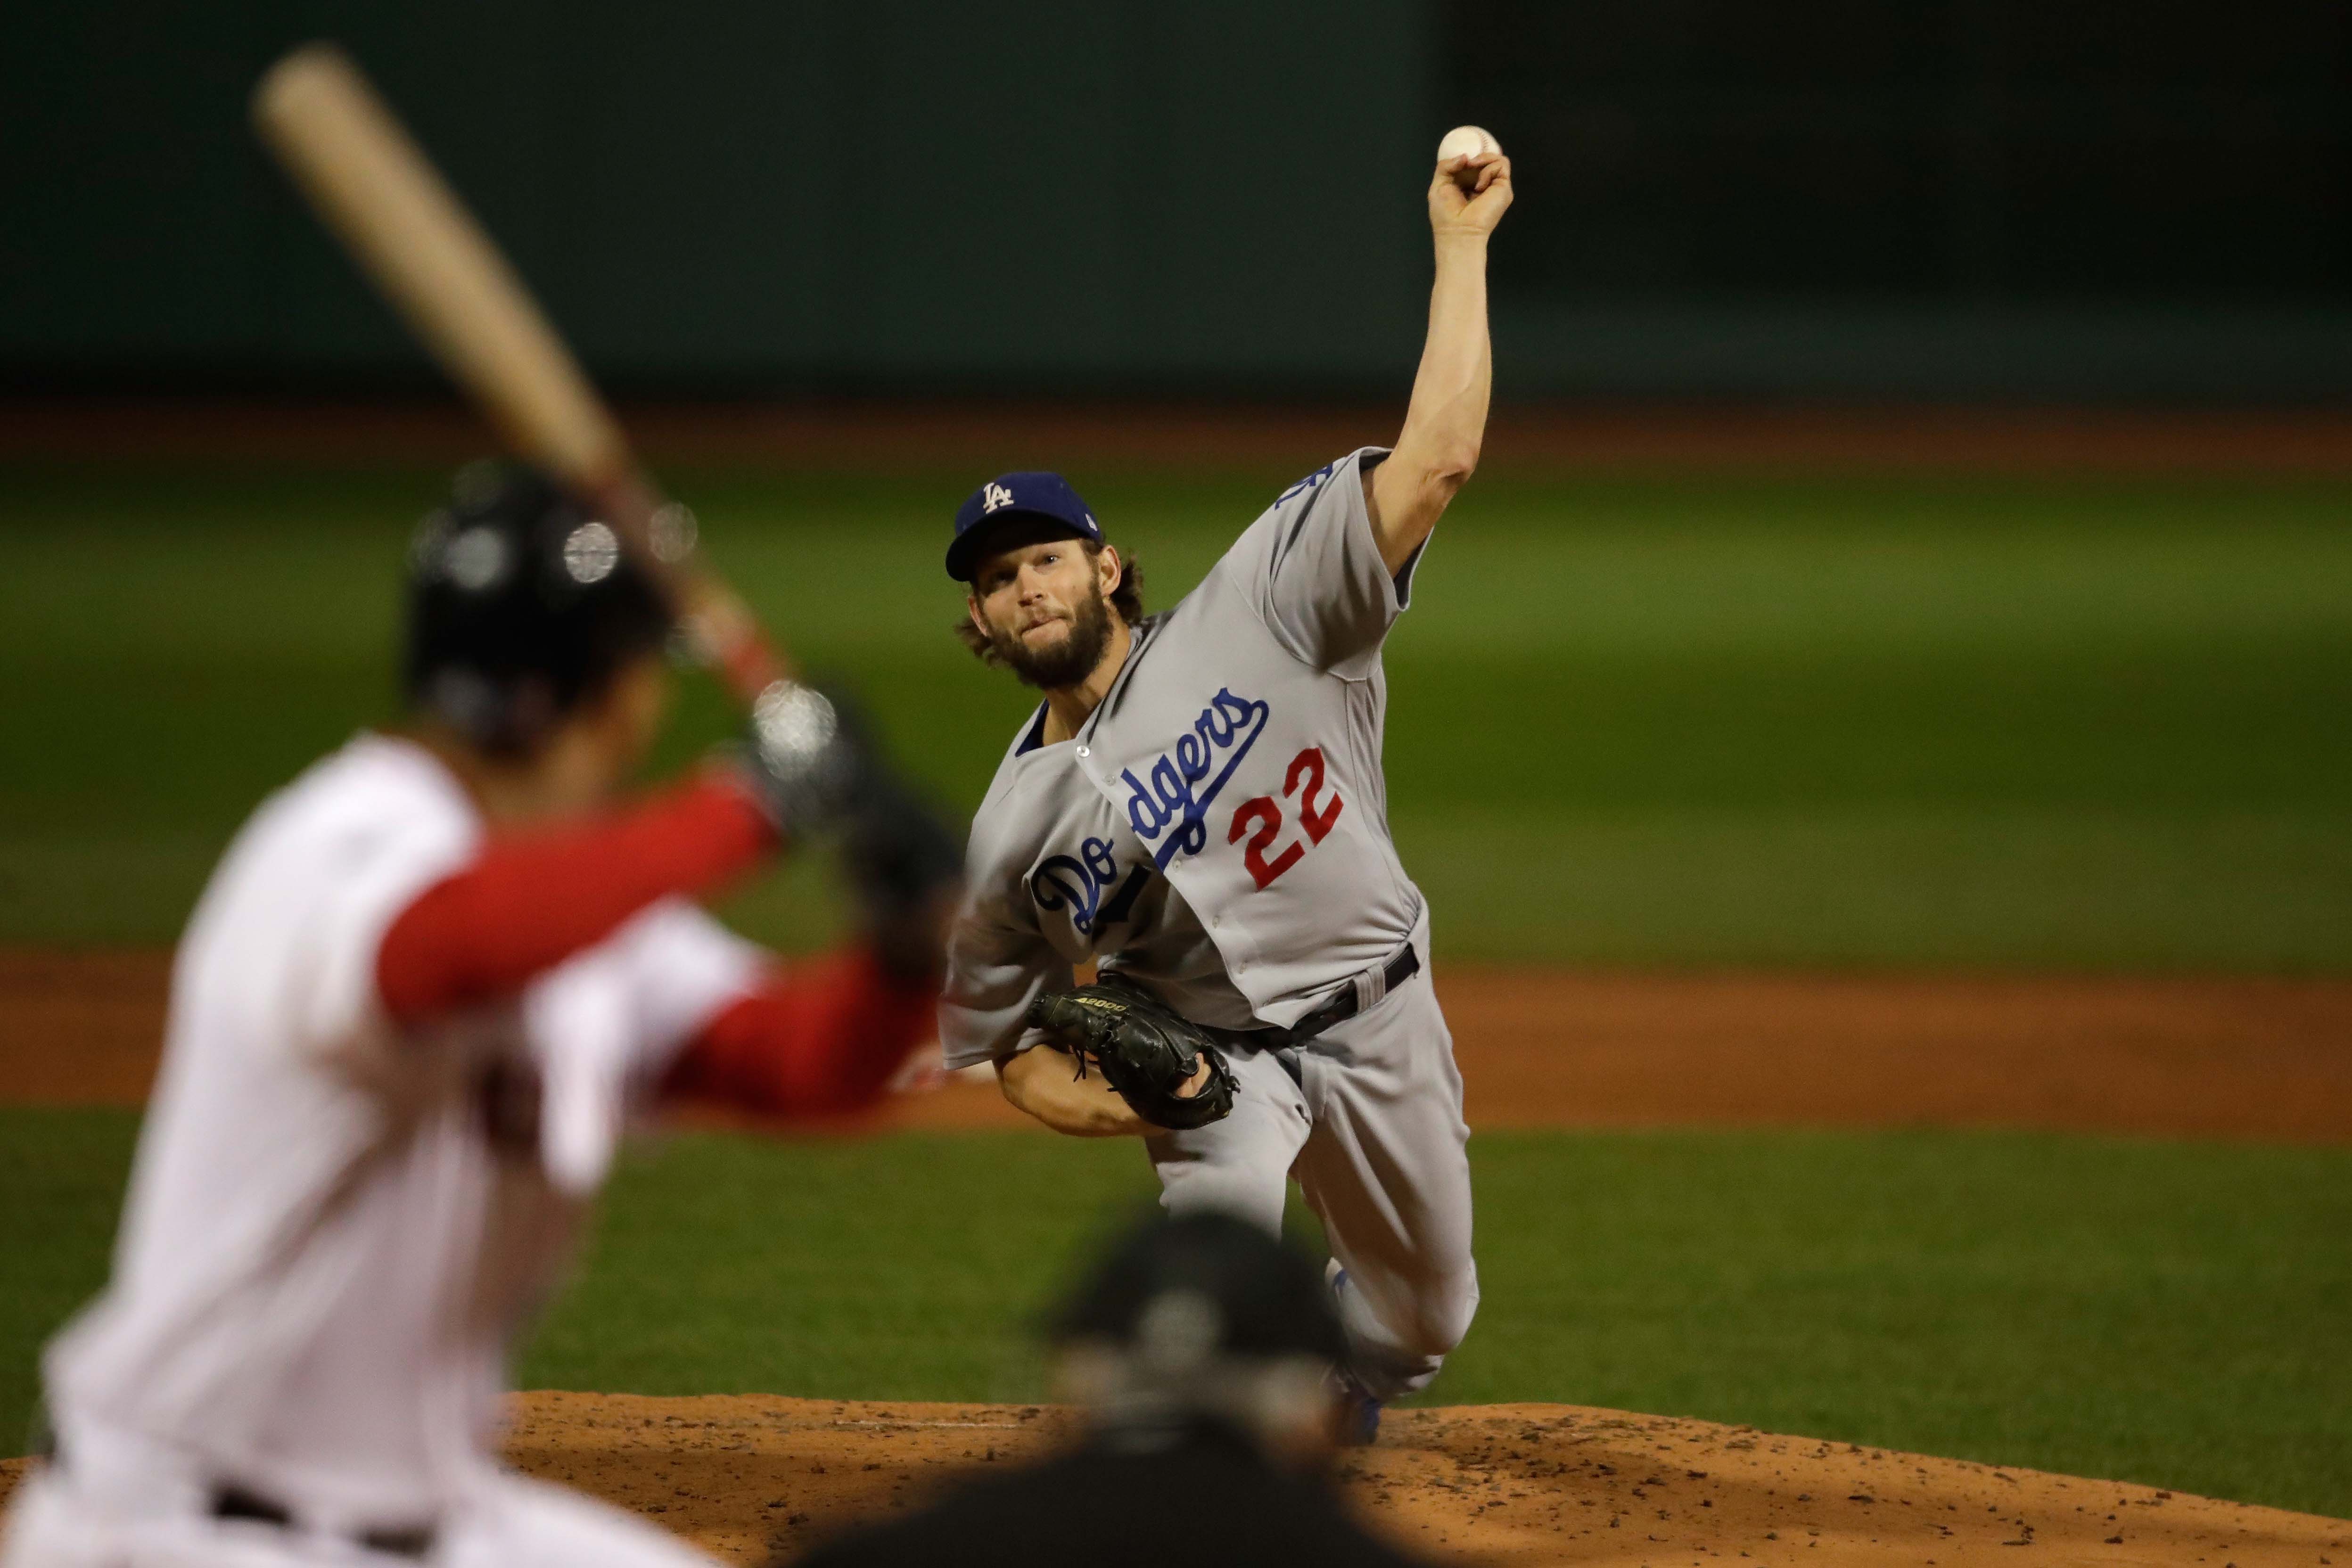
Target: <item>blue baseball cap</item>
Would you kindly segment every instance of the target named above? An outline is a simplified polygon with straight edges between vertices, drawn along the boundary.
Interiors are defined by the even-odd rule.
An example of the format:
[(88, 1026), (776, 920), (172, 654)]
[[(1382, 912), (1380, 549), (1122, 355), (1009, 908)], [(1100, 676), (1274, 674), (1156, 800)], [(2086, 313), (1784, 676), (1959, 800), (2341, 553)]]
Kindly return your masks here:
[(1084, 501), (1062, 476), (1052, 472), (1026, 471), (1003, 474), (982, 486), (961, 505), (956, 515), (954, 538), (944, 557), (947, 573), (958, 581), (971, 581), (976, 562), (996, 524), (1016, 517), (1042, 518), (1066, 528), (1070, 535), (1100, 544), (1103, 533)]

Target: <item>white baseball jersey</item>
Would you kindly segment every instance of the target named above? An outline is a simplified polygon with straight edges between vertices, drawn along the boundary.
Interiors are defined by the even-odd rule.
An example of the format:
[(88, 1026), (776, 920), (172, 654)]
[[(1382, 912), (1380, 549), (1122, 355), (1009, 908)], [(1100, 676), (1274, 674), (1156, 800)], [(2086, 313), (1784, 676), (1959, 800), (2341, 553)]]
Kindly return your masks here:
[(1070, 742), (1044, 746), (1042, 706), (1006, 753), (971, 828), (967, 867), (969, 893), (951, 942), (940, 1029), (950, 1067), (984, 1061), (1020, 1043), (1023, 1011), (1040, 989), (1068, 985), (1073, 966), (1097, 956), (1150, 985), (1192, 1019), (1223, 1027), (1288, 1026), (1407, 943), (1423, 906), (1390, 839), (1381, 757), (1386, 702), (1381, 643), (1409, 600), (1416, 558), (1393, 575), (1382, 562), (1366, 509), (1361, 474), (1386, 454), (1369, 447), (1328, 465), (1279, 496), (1189, 596), (1137, 629), (1132, 652), (1104, 700)]
[(626, 1099), (724, 1004), (755, 984), (760, 954), (681, 900), (655, 904), (510, 1000), (422, 1030), (401, 1031), (383, 1015), (373, 964), (385, 927), (419, 893), (469, 860), (484, 832), (471, 801), (432, 754), (404, 740), (363, 735), (264, 804), (216, 869), (179, 950), (163, 1071), (145, 1122), (109, 1288), (49, 1348), (45, 1367), (53, 1413), (68, 1461), (79, 1433), (120, 1434), (195, 1456), (216, 1476), (305, 1507), (377, 1520), (429, 1517), (487, 1466), (511, 1334), (553, 1285), (587, 1197), (602, 1177)]

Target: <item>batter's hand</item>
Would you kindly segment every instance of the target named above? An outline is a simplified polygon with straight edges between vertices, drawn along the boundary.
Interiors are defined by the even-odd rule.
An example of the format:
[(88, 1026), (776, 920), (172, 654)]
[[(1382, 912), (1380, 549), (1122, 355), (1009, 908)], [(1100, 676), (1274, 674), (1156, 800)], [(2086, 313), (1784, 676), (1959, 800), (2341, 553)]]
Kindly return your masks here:
[(1491, 234), (1511, 204), (1513, 193), (1508, 156), (1497, 152), (1448, 158), (1436, 166), (1427, 195), (1433, 231), (1441, 236), (1452, 234), (1484, 235)]

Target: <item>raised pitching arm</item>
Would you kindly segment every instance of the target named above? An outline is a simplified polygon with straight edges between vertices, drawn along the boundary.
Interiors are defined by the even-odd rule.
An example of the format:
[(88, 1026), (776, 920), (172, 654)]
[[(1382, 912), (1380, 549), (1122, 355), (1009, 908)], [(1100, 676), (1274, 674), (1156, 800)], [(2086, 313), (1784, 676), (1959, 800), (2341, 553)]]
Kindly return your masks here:
[(1509, 160), (1498, 152), (1448, 159), (1437, 165), (1427, 194), (1436, 258), (1428, 332), (1404, 423), (1392, 453), (1364, 479), (1368, 511), (1383, 561), (1391, 574), (1400, 571), (1430, 535), (1442, 513), (1477, 465), (1489, 405), (1492, 375), (1486, 274), (1487, 240), (1512, 200)]

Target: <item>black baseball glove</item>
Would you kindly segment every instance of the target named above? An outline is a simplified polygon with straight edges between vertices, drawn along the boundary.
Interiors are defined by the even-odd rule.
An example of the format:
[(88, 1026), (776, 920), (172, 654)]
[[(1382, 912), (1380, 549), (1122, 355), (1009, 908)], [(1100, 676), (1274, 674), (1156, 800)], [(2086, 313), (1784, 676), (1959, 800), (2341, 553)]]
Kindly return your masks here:
[[(1027, 1009), (1026, 1022), (1045, 1033), (1048, 1044), (1074, 1057), (1082, 1078), (1090, 1061), (1099, 1068), (1112, 1089), (1146, 1122), (1169, 1130), (1192, 1130), (1222, 1119), (1232, 1111), (1237, 1084), (1226, 1061), (1205, 1030), (1178, 1014), (1144, 988), (1112, 974), (1092, 985), (1039, 995)], [(1205, 1057), (1210, 1074), (1196, 1096), (1185, 1097), (1176, 1092), (1194, 1076)]]

